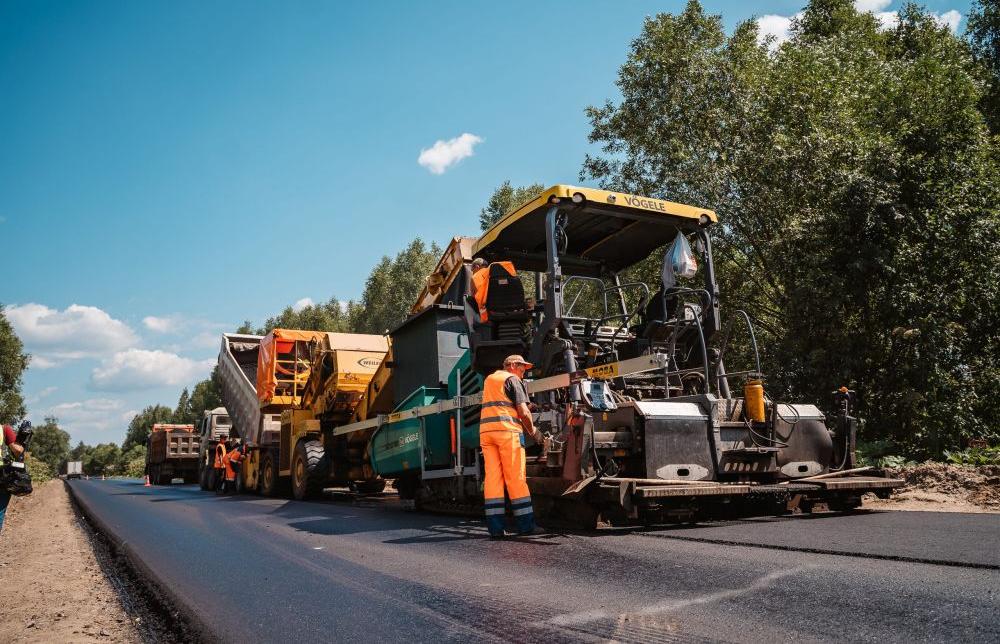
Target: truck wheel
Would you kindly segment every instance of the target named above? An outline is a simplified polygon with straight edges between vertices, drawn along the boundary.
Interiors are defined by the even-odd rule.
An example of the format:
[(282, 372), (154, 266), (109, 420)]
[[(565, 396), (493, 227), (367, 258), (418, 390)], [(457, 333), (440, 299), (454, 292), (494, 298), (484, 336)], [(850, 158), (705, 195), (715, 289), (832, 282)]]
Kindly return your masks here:
[(317, 496), (321, 493), (327, 477), (326, 465), (327, 461), (322, 444), (318, 441), (312, 441), (300, 440), (296, 446), (292, 464), (292, 481), (293, 495), (296, 500), (300, 500)]
[(352, 489), (357, 492), (363, 494), (377, 494), (382, 492), (386, 486), (386, 481), (383, 479), (376, 479), (372, 480), (351, 482)]
[(201, 490), (206, 491), (209, 489), (209, 483), (208, 478), (209, 468), (203, 466), (199, 468), (199, 485)]
[(259, 485), (261, 494), (266, 497), (270, 497), (277, 494), (278, 480), (277, 468), (276, 468), (272, 457), (270, 453), (266, 453), (261, 457), (260, 472), (260, 478)]

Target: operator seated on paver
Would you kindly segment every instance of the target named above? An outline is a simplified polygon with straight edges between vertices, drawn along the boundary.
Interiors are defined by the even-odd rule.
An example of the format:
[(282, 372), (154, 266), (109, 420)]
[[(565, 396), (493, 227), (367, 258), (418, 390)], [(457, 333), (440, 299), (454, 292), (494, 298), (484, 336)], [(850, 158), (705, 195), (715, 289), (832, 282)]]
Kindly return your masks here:
[[(472, 274), (470, 288), (470, 296), (475, 303), (480, 312), (482, 308), (479, 302), (478, 292), (486, 288), (486, 283), (488, 280), (488, 263), (482, 258), (475, 258), (471, 265)], [(482, 300), (485, 301), (485, 295)]]
[[(512, 261), (502, 261), (489, 264), (482, 258), (477, 258), (472, 263), (473, 273), (471, 284), (471, 294), (478, 308), (481, 322), (485, 323), (489, 321), (487, 306), (487, 300), (492, 270), (495, 265), (501, 268), (501, 276), (504, 272), (512, 277), (517, 277), (517, 273)], [(501, 278), (501, 283), (506, 283), (505, 277)], [(521, 303), (514, 305), (520, 310)]]
[(228, 448), (225, 440), (220, 439), (215, 448), (213, 467), (214, 469), (214, 484), (216, 490), (223, 484), (225, 478), (225, 465), (224, 461)]
[(506, 358), (501, 369), (488, 376), (484, 383), (480, 424), (480, 442), (485, 464), (484, 503), (487, 526), (491, 538), (500, 538), (507, 535), (504, 529), (505, 502), (504, 497), (505, 484), (517, 526), (518, 535), (543, 533), (535, 524), (530, 492), (526, 482), (526, 460), (524, 444), (524, 433), (530, 435), (537, 444), (544, 444), (543, 434), (534, 427), (526, 388), (523, 381), (524, 372), (534, 366), (519, 355), (511, 355)]

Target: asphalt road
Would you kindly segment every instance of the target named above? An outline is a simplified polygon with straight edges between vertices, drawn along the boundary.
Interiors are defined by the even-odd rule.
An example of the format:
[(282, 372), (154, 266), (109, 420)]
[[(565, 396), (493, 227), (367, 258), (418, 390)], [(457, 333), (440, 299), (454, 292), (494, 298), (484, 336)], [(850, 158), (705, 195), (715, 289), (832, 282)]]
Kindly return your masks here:
[(222, 640), (235, 642), (392, 641), (731, 641), (1000, 641), (1000, 515), (876, 512), (851, 515), (741, 521), (680, 528), (605, 531), (500, 542), (488, 541), (482, 521), (408, 511), (392, 498), (358, 501), (297, 502), (249, 496), (219, 497), (190, 486), (144, 488), (139, 481), (71, 481), (70, 485), (85, 511), (114, 533), (158, 580)]

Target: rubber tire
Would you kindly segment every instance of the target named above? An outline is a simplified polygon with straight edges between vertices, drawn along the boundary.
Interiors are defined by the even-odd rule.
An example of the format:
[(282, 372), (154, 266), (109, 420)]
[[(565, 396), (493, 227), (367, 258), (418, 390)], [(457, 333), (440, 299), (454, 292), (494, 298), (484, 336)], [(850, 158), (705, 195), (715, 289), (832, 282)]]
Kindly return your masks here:
[(386, 481), (383, 479), (374, 479), (372, 480), (351, 482), (351, 486), (353, 490), (361, 494), (377, 494), (383, 492), (386, 486)]
[(326, 469), (327, 461), (322, 443), (318, 441), (312, 441), (300, 440), (296, 446), (292, 461), (292, 490), (295, 500), (303, 500), (316, 497), (321, 493), (327, 478), (327, 473)]
[(199, 475), (198, 480), (200, 489), (203, 491), (207, 491), (209, 488), (209, 482), (208, 480), (210, 468), (205, 467), (202, 465), (199, 469)]
[(262, 495), (266, 497), (272, 497), (278, 494), (278, 471), (272, 455), (269, 452), (262, 455), (261, 459), (259, 479), (259, 490)]

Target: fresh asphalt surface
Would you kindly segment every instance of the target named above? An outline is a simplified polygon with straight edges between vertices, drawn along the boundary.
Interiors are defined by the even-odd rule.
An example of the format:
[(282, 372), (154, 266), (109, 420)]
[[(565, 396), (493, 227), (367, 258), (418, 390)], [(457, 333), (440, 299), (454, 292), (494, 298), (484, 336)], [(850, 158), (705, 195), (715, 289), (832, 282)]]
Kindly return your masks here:
[(734, 641), (1000, 641), (1000, 515), (888, 512), (740, 521), (682, 527), (552, 535), (528, 540), (488, 541), (482, 521), (410, 511), (392, 497), (351, 501), (300, 502), (251, 496), (220, 497), (192, 486), (144, 487), (140, 481), (70, 481), (69, 485), (85, 511), (107, 529), (220, 640), (233, 642), (406, 641)]

